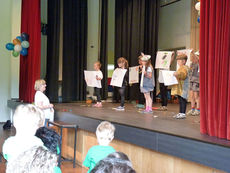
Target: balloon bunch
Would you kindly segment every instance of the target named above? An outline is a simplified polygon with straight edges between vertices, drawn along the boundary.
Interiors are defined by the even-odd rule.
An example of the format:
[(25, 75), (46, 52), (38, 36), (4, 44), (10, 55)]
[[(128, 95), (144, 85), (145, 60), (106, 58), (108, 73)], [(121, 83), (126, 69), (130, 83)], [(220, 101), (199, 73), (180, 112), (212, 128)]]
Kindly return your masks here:
[(29, 35), (26, 33), (22, 33), (21, 36), (17, 36), (13, 41), (13, 43), (7, 43), (6, 45), (6, 49), (10, 51), (14, 51), (12, 53), (12, 55), (15, 57), (19, 56), (20, 53), (23, 57), (24, 56), (28, 55), (29, 42), (28, 41), (29, 39)]
[[(198, 12), (198, 17), (197, 20), (199, 24), (200, 22), (200, 2), (198, 2), (195, 4), (195, 8)], [(201, 0), (197, 0), (199, 1)]]

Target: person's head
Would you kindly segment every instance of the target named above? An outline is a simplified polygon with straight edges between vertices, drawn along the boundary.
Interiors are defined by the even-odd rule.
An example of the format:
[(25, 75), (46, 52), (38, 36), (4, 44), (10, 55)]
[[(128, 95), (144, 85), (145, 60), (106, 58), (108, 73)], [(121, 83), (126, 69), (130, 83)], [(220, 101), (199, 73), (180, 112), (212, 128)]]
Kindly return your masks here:
[(187, 59), (187, 55), (185, 54), (181, 54), (176, 57), (177, 61), (177, 64), (180, 66), (182, 66), (186, 64)]
[(136, 171), (128, 164), (131, 162), (117, 158), (110, 158), (106, 157), (106, 158), (102, 160), (99, 162), (98, 163), (91, 172), (92, 173), (136, 173)]
[(27, 136), (35, 135), (36, 131), (38, 128), (43, 126), (44, 124), (44, 113), (42, 110), (35, 106), (31, 104), (26, 104), (28, 105), (19, 105), (16, 109), (13, 118), (13, 122), (14, 126), (16, 129), (16, 135), (20, 135)]
[(113, 158), (120, 159), (126, 161), (127, 161), (127, 163), (131, 168), (132, 166), (132, 164), (128, 157), (125, 153), (121, 152), (115, 152), (110, 154), (106, 157), (109, 158)]
[(124, 57), (120, 57), (119, 59), (118, 57), (117, 63), (119, 68), (123, 68), (127, 69), (128, 67), (128, 62)]
[(101, 122), (98, 126), (96, 130), (96, 134), (99, 145), (106, 146), (108, 146), (112, 140), (113, 140), (115, 131), (115, 127), (114, 125), (107, 121), (102, 121), (104, 122)]
[(146, 55), (143, 53), (141, 53), (141, 57), (142, 55), (141, 59), (142, 65), (147, 67), (151, 66), (151, 56), (150, 55)]
[(101, 66), (101, 63), (98, 61), (94, 63), (94, 68), (96, 71), (100, 70)]
[(21, 154), (15, 159), (10, 160), (7, 165), (6, 172), (7, 173), (13, 173), (17, 172), (24, 173), (52, 173), (54, 172), (54, 168), (56, 167), (58, 163), (57, 162), (58, 156), (41, 146), (36, 146), (26, 151)]
[(37, 129), (35, 136), (36, 136), (41, 139), (44, 144), (45, 147), (52, 152), (58, 154), (60, 153), (60, 136), (55, 130), (45, 127), (39, 127), (41, 128)]
[(196, 64), (199, 63), (199, 52), (196, 52), (192, 51), (191, 54), (190, 58), (191, 62)]
[(35, 81), (34, 89), (37, 91), (39, 91), (44, 92), (46, 89), (46, 81), (42, 79), (39, 79)]

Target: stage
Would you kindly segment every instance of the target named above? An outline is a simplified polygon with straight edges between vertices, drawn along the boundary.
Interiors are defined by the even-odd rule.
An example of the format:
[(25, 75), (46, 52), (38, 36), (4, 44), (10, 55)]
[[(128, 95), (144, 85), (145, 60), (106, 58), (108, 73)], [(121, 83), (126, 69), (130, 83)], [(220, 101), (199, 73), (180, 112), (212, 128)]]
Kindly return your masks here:
[[(179, 109), (177, 104), (169, 104), (168, 111), (163, 112), (154, 110), (152, 114), (145, 114), (139, 113), (139, 111), (133, 104), (125, 104), (125, 111), (121, 112), (112, 109), (120, 104), (108, 103), (104, 103), (102, 108), (95, 108), (85, 103), (60, 103), (55, 105), (55, 121), (61, 121), (66, 123), (75, 124), (82, 130), (94, 133), (98, 124), (104, 120), (112, 122), (116, 128), (115, 139), (138, 146), (158, 152), (173, 156), (210, 167), (228, 172), (230, 172), (230, 168), (228, 164), (230, 159), (230, 141), (219, 139), (205, 135), (200, 134), (199, 116), (189, 116), (185, 119), (177, 120), (173, 118), (173, 115), (177, 114)], [(9, 100), (8, 105), (11, 109), (15, 109), (16, 103), (13, 101)], [(155, 104), (154, 107), (159, 107), (159, 104)]]

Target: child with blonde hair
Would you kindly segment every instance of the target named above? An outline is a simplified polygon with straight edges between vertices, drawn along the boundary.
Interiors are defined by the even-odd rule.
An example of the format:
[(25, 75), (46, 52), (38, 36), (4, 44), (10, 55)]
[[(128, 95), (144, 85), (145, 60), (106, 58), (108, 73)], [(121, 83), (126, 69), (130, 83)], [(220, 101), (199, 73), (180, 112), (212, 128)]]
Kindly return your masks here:
[[(128, 84), (128, 70), (127, 70), (125, 75), (123, 79), (122, 85), (121, 87), (117, 87), (118, 90), (121, 98), (121, 102), (119, 107), (115, 108), (115, 110), (119, 111), (123, 111), (125, 110), (124, 106), (125, 100), (125, 93), (126, 87)], [(118, 67), (119, 68), (124, 69), (128, 69), (128, 62), (124, 57), (120, 57), (120, 59), (119, 57), (117, 61)]]
[(191, 104), (191, 110), (186, 114), (188, 115), (197, 116), (195, 115), (200, 115), (200, 106), (199, 89), (199, 77), (200, 79), (199, 70), (199, 52), (194, 53), (193, 51), (191, 54), (191, 60), (192, 62), (190, 66), (189, 73), (190, 90)]
[(92, 106), (97, 107), (102, 107), (101, 96), (101, 92), (100, 94), (102, 86), (101, 85), (101, 81), (103, 78), (103, 74), (100, 69), (101, 67), (101, 63), (98, 61), (94, 63), (94, 68), (96, 72), (96, 79), (98, 83), (98, 86), (100, 87), (94, 87), (94, 94), (96, 95), (97, 99), (97, 103), (94, 105)]
[(99, 145), (94, 146), (90, 148), (85, 158), (83, 165), (89, 169), (88, 173), (93, 169), (98, 162), (106, 157), (110, 154), (116, 151), (115, 150), (115, 149), (109, 145), (112, 141), (114, 137), (115, 129), (114, 125), (107, 121), (104, 121), (100, 123), (97, 128), (96, 131), (97, 140)]
[(151, 93), (154, 89), (155, 86), (154, 73), (153, 67), (151, 63), (151, 56), (149, 55), (144, 55), (142, 52), (142, 59), (141, 57), (142, 67), (142, 76), (140, 85), (140, 89), (142, 93), (143, 93), (145, 98), (146, 108), (142, 113), (152, 113), (152, 98)]
[(173, 85), (171, 92), (172, 95), (174, 95), (178, 96), (179, 100), (179, 113), (173, 117), (177, 119), (182, 119), (186, 118), (186, 110), (188, 94), (189, 86), (189, 82), (188, 73), (189, 67), (185, 65), (187, 60), (187, 55), (183, 54), (176, 56), (177, 62), (177, 63), (179, 66), (178, 70), (174, 73), (174, 75), (177, 79), (178, 80), (178, 84), (177, 85)]
[(4, 143), (3, 146), (3, 155), (6, 160), (10, 160), (15, 158), (21, 153), (29, 149), (34, 146), (43, 146), (43, 142), (37, 137), (35, 136), (36, 130), (40, 127), (44, 125), (44, 114), (42, 110), (31, 104), (26, 104), (28, 105), (19, 105), (16, 109), (13, 118), (13, 124), (16, 129), (16, 135), (8, 138)]

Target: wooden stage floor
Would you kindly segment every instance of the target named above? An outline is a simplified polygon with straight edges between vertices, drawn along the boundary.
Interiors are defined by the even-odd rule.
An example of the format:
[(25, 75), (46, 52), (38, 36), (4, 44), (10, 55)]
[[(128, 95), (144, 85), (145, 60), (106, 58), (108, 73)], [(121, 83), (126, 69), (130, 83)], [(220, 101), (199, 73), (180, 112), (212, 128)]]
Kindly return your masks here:
[[(132, 104), (125, 104), (125, 111), (116, 111), (112, 109), (120, 104), (110, 103), (104, 103), (102, 108), (96, 108), (92, 107), (92, 105), (84, 103), (62, 103), (60, 104), (55, 104), (55, 110), (59, 112), (69, 112), (77, 115), (91, 118), (99, 120), (104, 120), (141, 129), (144, 129), (171, 135), (187, 138), (209, 143), (230, 147), (230, 141), (218, 139), (219, 138), (212, 137), (205, 135), (200, 134), (200, 116), (187, 116), (187, 118), (178, 120), (172, 117), (178, 113), (179, 105), (177, 104), (168, 104), (168, 111), (160, 111), (154, 110), (152, 114), (144, 114), (140, 113), (138, 108), (137, 108)], [(159, 103), (152, 106), (155, 107), (160, 107)], [(190, 109), (190, 105), (188, 105), (188, 110)]]

